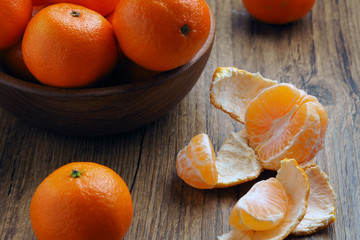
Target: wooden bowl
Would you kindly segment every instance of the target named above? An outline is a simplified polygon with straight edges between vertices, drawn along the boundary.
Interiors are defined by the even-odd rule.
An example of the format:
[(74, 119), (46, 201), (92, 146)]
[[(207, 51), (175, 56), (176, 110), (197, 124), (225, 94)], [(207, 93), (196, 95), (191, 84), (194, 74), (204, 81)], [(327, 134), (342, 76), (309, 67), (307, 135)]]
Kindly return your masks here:
[[(0, 105), (17, 118), (30, 124), (55, 132), (66, 135), (83, 136), (92, 136), (111, 135), (132, 130), (148, 124), (163, 115), (183, 99), (194, 86), (204, 69), (210, 55), (215, 36), (215, 19), (211, 12), (211, 31), (205, 44), (195, 57), (186, 64), (176, 69), (158, 74), (147, 79), (114, 86), (89, 88), (85, 89), (63, 89), (46, 86), (21, 80), (4, 73), (0, 67)], [(114, 83), (120, 79), (111, 79)], [(116, 74), (109, 77), (118, 78)]]

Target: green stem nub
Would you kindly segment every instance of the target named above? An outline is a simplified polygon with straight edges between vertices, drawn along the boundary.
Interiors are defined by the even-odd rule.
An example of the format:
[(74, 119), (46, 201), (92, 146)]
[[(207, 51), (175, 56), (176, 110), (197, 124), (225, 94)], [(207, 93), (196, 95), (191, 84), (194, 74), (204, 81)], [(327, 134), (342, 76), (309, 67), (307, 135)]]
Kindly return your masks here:
[(72, 17), (79, 17), (80, 15), (80, 13), (76, 11), (72, 11), (71, 14)]
[(187, 36), (189, 33), (191, 29), (190, 28), (186, 23), (185, 25), (180, 28), (181, 32), (184, 36)]
[(71, 174), (69, 175), (73, 178), (77, 178), (81, 176), (81, 171), (76, 170), (78, 169), (73, 169)]

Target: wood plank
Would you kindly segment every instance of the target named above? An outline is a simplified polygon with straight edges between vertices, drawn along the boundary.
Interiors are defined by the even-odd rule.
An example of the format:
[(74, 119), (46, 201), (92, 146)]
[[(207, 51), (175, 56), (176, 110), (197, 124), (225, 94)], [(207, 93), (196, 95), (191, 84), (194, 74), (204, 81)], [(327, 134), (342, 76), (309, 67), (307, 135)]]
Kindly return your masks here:
[(211, 105), (209, 99), (209, 88), (212, 75), (217, 66), (234, 66), (252, 72), (259, 72), (266, 77), (292, 83), (318, 98), (328, 111), (329, 123), (323, 149), (318, 153), (317, 160), (322, 170), (326, 172), (337, 194), (337, 221), (329, 227), (310, 236), (300, 237), (290, 236), (286, 239), (360, 239), (360, 216), (359, 205), (360, 193), (358, 185), (360, 181), (359, 160), (360, 134), (359, 98), (360, 70), (360, 5), (357, 0), (329, 1), (317, 1), (311, 13), (297, 22), (281, 26), (276, 26), (260, 23), (249, 15), (239, 0), (209, 0), (216, 18), (217, 32), (213, 50), (205, 70), (196, 85), (186, 98), (163, 117), (152, 123), (132, 132), (101, 138), (82, 138), (62, 136), (29, 126), (0, 109), (0, 239), (36, 239), (33, 233), (29, 216), (29, 206), (33, 192), (41, 181), (56, 168), (73, 161), (91, 161), (109, 166), (123, 178), (131, 191), (134, 204), (134, 217), (132, 225), (125, 239), (213, 239), (230, 230), (228, 220), (231, 209), (240, 197), (244, 195), (256, 181), (274, 176), (275, 172), (264, 172), (259, 179), (227, 189), (197, 190), (185, 184), (177, 175), (175, 165), (176, 155), (197, 133), (207, 132), (217, 151), (231, 131), (239, 131), (243, 126)]

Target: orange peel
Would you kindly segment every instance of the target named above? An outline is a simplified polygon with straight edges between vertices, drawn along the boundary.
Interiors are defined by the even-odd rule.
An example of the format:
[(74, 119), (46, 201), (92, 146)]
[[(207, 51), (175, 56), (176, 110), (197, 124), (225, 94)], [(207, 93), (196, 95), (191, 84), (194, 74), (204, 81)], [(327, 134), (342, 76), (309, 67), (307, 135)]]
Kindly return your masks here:
[(308, 201), (308, 207), (305, 215), (303, 219), (291, 234), (298, 235), (306, 235), (311, 234), (319, 230), (326, 228), (336, 220), (335, 214), (336, 210), (335, 203), (336, 205), (336, 195), (334, 190), (330, 184), (327, 175), (322, 171), (318, 165), (314, 165), (303, 168), (308, 177), (310, 182), (310, 193)]
[(262, 171), (261, 165), (257, 158), (254, 150), (249, 146), (246, 132), (243, 130), (236, 133), (231, 133), (226, 139), (215, 156), (212, 143), (207, 135), (203, 133), (195, 136), (185, 148), (181, 150), (177, 156), (176, 165), (178, 176), (191, 186), (199, 189), (222, 188), (228, 187), (252, 180), (258, 177)]
[(278, 240), (286, 238), (292, 232), (305, 216), (308, 203), (310, 188), (309, 179), (304, 171), (297, 163), (295, 159), (285, 159), (281, 161), (281, 166), (277, 174), (276, 178), (281, 184), (285, 191), (287, 198), (287, 206), (284, 218), (278, 225), (271, 229), (259, 231), (239, 228), (233, 230), (218, 237), (219, 240), (251, 239), (252, 240), (262, 240), (267, 239)]
[(218, 67), (213, 75), (210, 90), (210, 100), (213, 106), (229, 114), (233, 118), (239, 122), (244, 123), (245, 112), (251, 100), (259, 94), (263, 90), (278, 83), (276, 81), (267, 79), (260, 75), (260, 73), (253, 74), (243, 70), (240, 70), (234, 67)]
[(262, 166), (258, 160), (254, 150), (248, 145), (248, 141), (246, 132), (247, 131), (243, 130), (238, 132), (230, 134), (223, 143), (220, 148), (216, 155), (217, 155), (215, 163), (218, 173), (218, 180), (215, 187), (220, 188), (228, 187), (243, 183), (257, 178), (262, 171)]

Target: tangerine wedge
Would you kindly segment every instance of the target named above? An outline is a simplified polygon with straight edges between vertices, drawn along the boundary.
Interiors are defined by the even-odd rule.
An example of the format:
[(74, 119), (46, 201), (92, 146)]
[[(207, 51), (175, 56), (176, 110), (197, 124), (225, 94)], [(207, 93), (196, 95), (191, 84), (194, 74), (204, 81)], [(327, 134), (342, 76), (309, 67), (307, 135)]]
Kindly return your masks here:
[(221, 188), (233, 186), (239, 184), (255, 179), (259, 176), (263, 169), (260, 163), (257, 158), (255, 151), (248, 145), (247, 131), (243, 130), (238, 132), (230, 134), (223, 143), (217, 153), (215, 164), (217, 169), (218, 175), (218, 180), (215, 186), (217, 188)]
[[(238, 215), (242, 215), (244, 210), (239, 207), (245, 204), (238, 203), (249, 197), (246, 195), (240, 199), (230, 214), (229, 222), (235, 229), (217, 238), (220, 240), (230, 240), (241, 239), (262, 240), (266, 239), (279, 240), (286, 238), (296, 227), (304, 217), (307, 208), (310, 189), (309, 180), (303, 169), (297, 163), (295, 159), (285, 159), (281, 161), (281, 166), (277, 174), (276, 178), (282, 187), (279, 187), (277, 182), (271, 179), (264, 182), (260, 183), (264, 189), (260, 191), (255, 190), (260, 186), (256, 183), (248, 193), (257, 192), (256, 196), (246, 200), (247, 202), (251, 201), (253, 208), (247, 208), (250, 213), (250, 217), (244, 214), (245, 217), (239, 218)], [(253, 220), (253, 216), (261, 216), (262, 219), (265, 219), (266, 227), (258, 229), (251, 224)], [(282, 194), (282, 188), (286, 195), (286, 204), (284, 202), (285, 198)], [(287, 209), (282, 217), (285, 205)], [(265, 222), (258, 218), (255, 221)], [(272, 222), (267, 221), (271, 219), (276, 219)], [(277, 217), (272, 217), (278, 213)], [(244, 228), (243, 224), (247, 225)], [(237, 214), (232, 212), (238, 212)]]
[(201, 133), (192, 138), (188, 145), (178, 153), (176, 161), (176, 167), (178, 176), (182, 179), (189, 185), (195, 188), (204, 189), (210, 189), (214, 187), (217, 182), (218, 176), (215, 164), (215, 155), (214, 151), (213, 146), (207, 134)]
[(287, 197), (284, 189), (279, 181), (275, 178), (270, 178), (270, 179), (257, 182), (250, 190), (247, 194), (246, 194), (237, 202), (230, 215), (229, 220), (230, 226), (237, 229), (250, 230), (248, 231), (254, 230), (258, 231), (271, 229), (277, 226), (284, 218), (287, 206)]
[(187, 146), (178, 153), (176, 161), (176, 167), (178, 175), (183, 180), (189, 185), (195, 188), (203, 189), (218, 188), (223, 188), (232, 186), (255, 179), (259, 176), (262, 171), (261, 165), (257, 158), (254, 150), (249, 146), (246, 132), (243, 130), (236, 133), (231, 133), (224, 142), (215, 156), (213, 146), (208, 136), (203, 133), (194, 137)]

